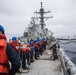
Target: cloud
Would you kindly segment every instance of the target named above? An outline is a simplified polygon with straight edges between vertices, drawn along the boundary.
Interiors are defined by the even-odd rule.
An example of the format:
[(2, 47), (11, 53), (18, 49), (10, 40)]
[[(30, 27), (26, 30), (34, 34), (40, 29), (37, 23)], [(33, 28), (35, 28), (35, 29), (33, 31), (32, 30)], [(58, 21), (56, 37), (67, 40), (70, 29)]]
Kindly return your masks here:
[(10, 36), (12, 37), (14, 35), (20, 36), (24, 34), (23, 33), (26, 26), (27, 28), (27, 24), (28, 25), (30, 21), (32, 16), (34, 16), (34, 13), (33, 12), (37, 10), (38, 12), (40, 8), (40, 2), (42, 1), (43, 3), (44, 10), (46, 11), (50, 10), (52, 12), (48, 14), (45, 14), (45, 16), (49, 16), (49, 18), (52, 14), (53, 18), (48, 20), (49, 21), (44, 22), (46, 23), (46, 27), (53, 32), (54, 36), (56, 37), (67, 36), (71, 36), (75, 35), (76, 31), (75, 29), (76, 27), (76, 20), (75, 22), (76, 18), (76, 0), (4, 0), (0, 0), (0, 25), (1, 23), (4, 27), (6, 32), (7, 37)]

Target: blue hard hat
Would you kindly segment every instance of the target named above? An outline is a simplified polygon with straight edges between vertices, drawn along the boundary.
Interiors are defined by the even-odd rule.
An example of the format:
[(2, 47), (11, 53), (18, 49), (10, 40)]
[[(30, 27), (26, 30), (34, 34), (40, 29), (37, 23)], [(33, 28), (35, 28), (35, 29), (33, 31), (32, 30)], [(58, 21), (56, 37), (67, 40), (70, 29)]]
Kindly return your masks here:
[(41, 39), (44, 40), (44, 38)]
[(35, 42), (35, 44), (38, 44), (38, 42)]
[(12, 38), (12, 41), (16, 41), (17, 39), (14, 35)]
[(0, 29), (2, 32), (2, 34), (6, 34), (5, 33), (4, 29), (2, 25), (0, 25)]
[(41, 39), (45, 40), (45, 38), (43, 38)]
[(34, 44), (36, 42), (38, 42), (38, 40), (34, 40)]
[(40, 39), (40, 43), (41, 42), (44, 40)]
[(32, 42), (29, 42), (30, 45), (32, 45)]

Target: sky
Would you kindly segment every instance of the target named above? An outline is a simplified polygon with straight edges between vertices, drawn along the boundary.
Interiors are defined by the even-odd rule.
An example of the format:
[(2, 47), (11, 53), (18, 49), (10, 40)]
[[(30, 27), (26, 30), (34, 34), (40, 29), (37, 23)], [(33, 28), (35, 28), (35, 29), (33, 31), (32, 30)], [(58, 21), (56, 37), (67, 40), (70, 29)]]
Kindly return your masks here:
[(56, 37), (65, 37), (69, 36), (71, 37), (76, 36), (76, 0), (0, 0), (0, 25), (4, 25), (3, 26), (5, 30), (5, 33), (7, 37), (8, 38), (12, 38), (12, 36), (22, 36), (25, 29), (25, 27), (27, 27), (30, 22), (32, 16), (34, 16), (34, 12), (37, 11), (39, 11), (40, 7), (40, 2), (43, 2), (43, 7), (45, 11), (49, 11), (49, 10), (52, 12), (45, 15), (46, 16), (50, 17), (52, 14), (53, 18), (50, 19), (45, 22), (46, 24), (45, 28), (47, 28), (53, 32), (53, 36)]

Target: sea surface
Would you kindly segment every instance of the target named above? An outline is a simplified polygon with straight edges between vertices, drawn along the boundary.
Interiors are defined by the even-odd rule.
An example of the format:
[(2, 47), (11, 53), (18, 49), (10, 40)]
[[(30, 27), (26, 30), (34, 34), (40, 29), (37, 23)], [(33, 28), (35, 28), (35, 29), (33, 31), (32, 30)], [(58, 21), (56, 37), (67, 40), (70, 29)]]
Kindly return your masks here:
[(64, 41), (60, 41), (60, 47), (64, 49), (65, 52), (74, 64), (76, 65), (76, 41), (75, 40), (71, 40), (73, 41), (71, 42), (67, 40), (62, 40)]

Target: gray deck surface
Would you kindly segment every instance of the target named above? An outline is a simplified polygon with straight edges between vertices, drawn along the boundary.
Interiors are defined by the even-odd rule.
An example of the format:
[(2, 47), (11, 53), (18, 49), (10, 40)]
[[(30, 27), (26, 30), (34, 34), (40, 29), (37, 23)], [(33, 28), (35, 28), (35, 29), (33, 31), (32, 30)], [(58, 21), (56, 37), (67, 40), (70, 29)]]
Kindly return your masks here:
[[(63, 75), (63, 74), (60, 70), (59, 65), (59, 61), (58, 60), (54, 61), (50, 59), (51, 53), (51, 51), (50, 50), (46, 50), (43, 54), (44, 55), (40, 56), (39, 60), (35, 60), (35, 62), (34, 63), (30, 63), (32, 64), (28, 67), (30, 68), (28, 73), (20, 73), (22, 74), (17, 73), (16, 75)], [(27, 72), (27, 71), (26, 70), (26, 72)]]

